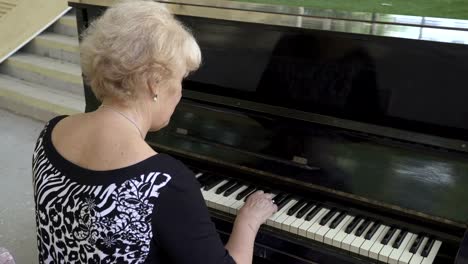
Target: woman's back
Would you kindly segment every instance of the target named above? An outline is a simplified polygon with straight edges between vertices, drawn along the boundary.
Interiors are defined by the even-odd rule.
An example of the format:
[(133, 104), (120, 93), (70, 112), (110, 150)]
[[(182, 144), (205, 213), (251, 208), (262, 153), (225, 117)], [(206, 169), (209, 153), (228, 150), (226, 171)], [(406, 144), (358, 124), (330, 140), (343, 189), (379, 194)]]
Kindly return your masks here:
[[(33, 157), (33, 177), (36, 206), (40, 260), (47, 263), (52, 259), (56, 261), (68, 263), (76, 261), (90, 263), (94, 261), (106, 263), (124, 262), (128, 263), (144, 259), (149, 252), (152, 236), (151, 227), (151, 220), (155, 202), (162, 188), (167, 185), (171, 178), (163, 169), (169, 158), (163, 155), (155, 155), (135, 164), (130, 166), (108, 171), (103, 170), (99, 171), (88, 170), (69, 161), (60, 155), (52, 142), (51, 133), (55, 126), (63, 117), (59, 117), (52, 120), (41, 134), (38, 140)], [(161, 171), (154, 171), (159, 167)]]
[[(140, 161), (131, 161), (131, 165), (110, 170), (98, 170), (88, 169), (71, 162), (58, 151), (52, 138), (61, 138), (61, 133), (82, 123), (73, 124), (77, 119), (61, 117), (53, 118), (45, 127), (38, 139), (33, 156), (33, 176), (34, 196), (36, 207), (36, 221), (40, 263), (234, 263), (222, 244), (210, 218), (194, 174), (179, 161), (166, 154), (154, 154)], [(98, 146), (80, 147), (74, 143), (69, 145), (65, 143), (62, 150), (70, 149), (74, 146), (81, 150), (91, 149)], [(79, 139), (80, 135), (71, 135), (57, 141), (68, 139)], [(81, 133), (88, 130), (83, 122)], [(95, 155), (90, 153), (90, 158), (100, 159)], [(123, 164), (118, 158), (114, 163)], [(96, 136), (87, 135), (91, 138)]]

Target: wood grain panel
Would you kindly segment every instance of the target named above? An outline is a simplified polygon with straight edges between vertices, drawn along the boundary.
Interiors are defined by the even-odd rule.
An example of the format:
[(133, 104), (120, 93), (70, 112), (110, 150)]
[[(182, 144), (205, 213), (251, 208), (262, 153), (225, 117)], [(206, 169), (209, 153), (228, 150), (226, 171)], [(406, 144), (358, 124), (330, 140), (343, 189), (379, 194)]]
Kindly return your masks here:
[(0, 0), (0, 19), (7, 14), (13, 10), (17, 5), (19, 1), (17, 0)]
[(0, 63), (2, 62), (15, 51), (19, 49), (57, 19), (65, 12), (68, 10), (68, 5), (66, 0), (0, 0), (0, 38), (1, 42), (0, 49)]

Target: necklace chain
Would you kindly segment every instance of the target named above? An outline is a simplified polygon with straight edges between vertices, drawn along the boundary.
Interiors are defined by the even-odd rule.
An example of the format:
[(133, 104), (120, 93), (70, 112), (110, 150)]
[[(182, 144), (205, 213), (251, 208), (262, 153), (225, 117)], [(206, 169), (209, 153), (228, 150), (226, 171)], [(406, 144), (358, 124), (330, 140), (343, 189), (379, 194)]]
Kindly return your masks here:
[(144, 139), (143, 133), (142, 132), (136, 123), (124, 114), (121, 112), (110, 106), (102, 104), (100, 107), (101, 109), (101, 107), (105, 107), (116, 113), (117, 113), (126, 119), (130, 122), (137, 128), (139, 132), (141, 137)]

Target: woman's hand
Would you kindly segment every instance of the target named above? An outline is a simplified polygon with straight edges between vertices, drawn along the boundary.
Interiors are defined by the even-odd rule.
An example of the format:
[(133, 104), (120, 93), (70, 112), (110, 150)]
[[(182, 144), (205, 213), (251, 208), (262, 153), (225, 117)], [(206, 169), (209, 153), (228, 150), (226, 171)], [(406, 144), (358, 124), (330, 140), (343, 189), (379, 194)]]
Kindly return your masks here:
[(248, 197), (245, 204), (240, 210), (238, 216), (239, 220), (243, 222), (244, 221), (249, 224), (250, 228), (255, 229), (256, 232), (262, 224), (278, 210), (277, 206), (272, 199), (274, 194), (269, 193), (265, 193), (262, 191), (257, 191)]
[(255, 238), (260, 227), (266, 220), (278, 210), (277, 205), (272, 201), (273, 194), (267, 194), (262, 191), (257, 191), (248, 197), (245, 204), (240, 210), (234, 225), (229, 241), (226, 245), (226, 248), (238, 264), (251, 264), (253, 257), (253, 251)]

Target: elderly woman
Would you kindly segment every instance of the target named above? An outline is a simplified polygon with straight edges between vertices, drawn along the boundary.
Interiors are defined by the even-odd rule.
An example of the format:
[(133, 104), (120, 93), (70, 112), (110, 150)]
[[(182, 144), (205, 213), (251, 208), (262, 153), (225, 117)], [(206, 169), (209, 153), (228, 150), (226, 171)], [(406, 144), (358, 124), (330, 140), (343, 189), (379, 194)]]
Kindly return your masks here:
[(104, 15), (92, 24), (85, 34), (82, 43), (82, 65), (84, 73), (94, 93), (103, 105), (96, 111), (78, 115), (57, 117), (48, 122), (38, 139), (33, 157), (34, 196), (36, 205), (37, 233), (40, 263), (252, 263), (255, 236), (261, 224), (277, 210), (270, 194), (258, 192), (249, 197), (236, 219), (230, 240), (224, 247), (210, 218), (194, 174), (179, 161), (165, 154), (159, 154), (143, 140), (149, 131), (157, 131), (167, 125), (172, 114), (181, 97), (181, 82), (188, 73), (197, 69), (201, 60), (200, 50), (194, 38), (162, 5), (152, 2), (133, 1), (119, 4), (107, 10)]

